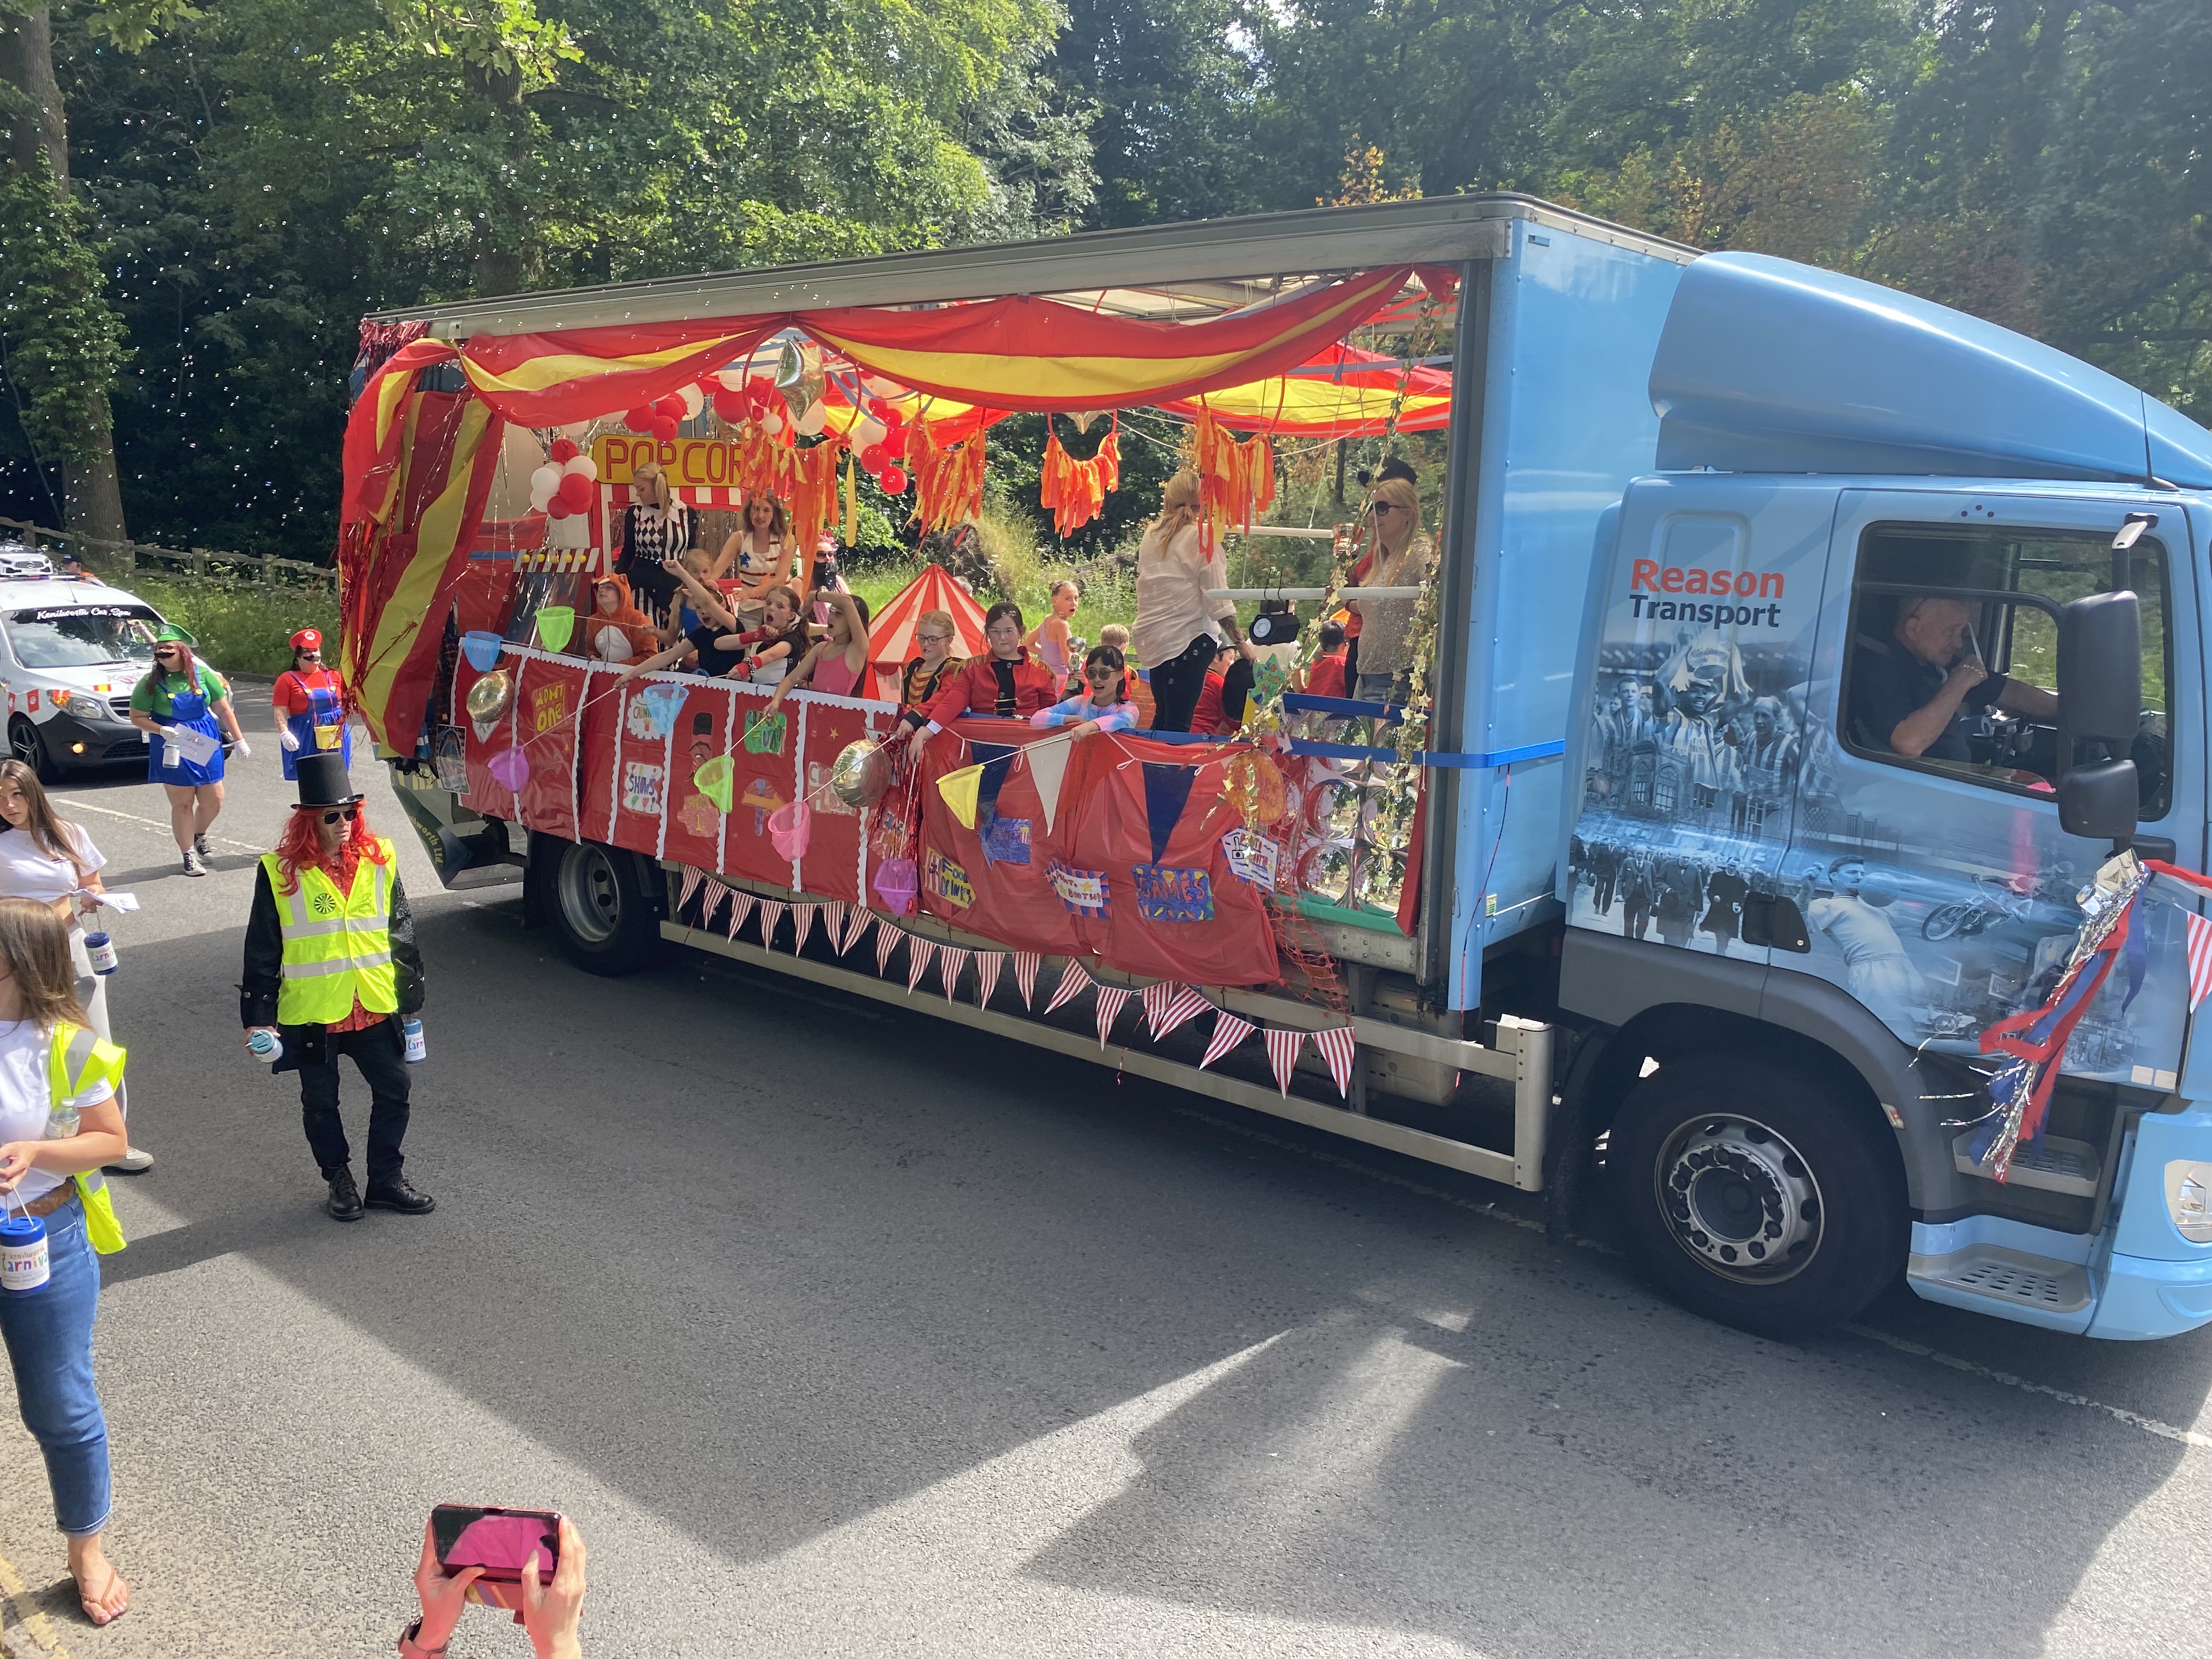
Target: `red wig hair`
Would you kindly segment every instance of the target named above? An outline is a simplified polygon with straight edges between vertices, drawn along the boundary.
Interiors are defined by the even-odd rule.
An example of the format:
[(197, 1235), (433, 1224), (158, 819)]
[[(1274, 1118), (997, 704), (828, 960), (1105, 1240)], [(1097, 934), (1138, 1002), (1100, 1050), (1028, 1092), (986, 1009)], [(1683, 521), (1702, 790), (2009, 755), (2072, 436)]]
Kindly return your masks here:
[(364, 803), (356, 803), (357, 811), (347, 838), (334, 854), (325, 854), (319, 836), (319, 816), (329, 807), (295, 806), (275, 848), (283, 878), (280, 895), (289, 896), (299, 890), (299, 872), (305, 867), (321, 867), (343, 889), (349, 888), (362, 857), (380, 865), (387, 859), (368, 827)]

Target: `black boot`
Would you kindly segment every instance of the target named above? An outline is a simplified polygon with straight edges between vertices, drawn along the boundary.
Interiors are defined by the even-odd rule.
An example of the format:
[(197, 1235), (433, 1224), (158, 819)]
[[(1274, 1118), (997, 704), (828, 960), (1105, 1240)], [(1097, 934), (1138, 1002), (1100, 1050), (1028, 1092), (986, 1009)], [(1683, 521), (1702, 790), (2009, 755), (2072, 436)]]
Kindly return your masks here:
[(368, 1206), (389, 1209), (402, 1214), (418, 1215), (429, 1213), (434, 1207), (434, 1199), (414, 1189), (402, 1175), (385, 1182), (372, 1182), (367, 1190), (366, 1202)]
[(325, 1207), (333, 1218), (343, 1222), (352, 1222), (362, 1218), (365, 1212), (362, 1199), (349, 1169), (341, 1169), (325, 1173), (330, 1188)]

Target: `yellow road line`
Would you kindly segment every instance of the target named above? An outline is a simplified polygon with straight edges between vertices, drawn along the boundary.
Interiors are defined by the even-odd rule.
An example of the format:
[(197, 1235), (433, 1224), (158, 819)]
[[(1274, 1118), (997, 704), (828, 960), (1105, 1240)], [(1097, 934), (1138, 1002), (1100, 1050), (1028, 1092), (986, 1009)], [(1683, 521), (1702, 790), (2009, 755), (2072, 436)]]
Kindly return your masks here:
[(70, 1659), (70, 1650), (61, 1642), (46, 1615), (32, 1601), (27, 1585), (19, 1571), (4, 1557), (0, 1555), (0, 1592), (15, 1610), (21, 1626), (42, 1650), (59, 1659)]

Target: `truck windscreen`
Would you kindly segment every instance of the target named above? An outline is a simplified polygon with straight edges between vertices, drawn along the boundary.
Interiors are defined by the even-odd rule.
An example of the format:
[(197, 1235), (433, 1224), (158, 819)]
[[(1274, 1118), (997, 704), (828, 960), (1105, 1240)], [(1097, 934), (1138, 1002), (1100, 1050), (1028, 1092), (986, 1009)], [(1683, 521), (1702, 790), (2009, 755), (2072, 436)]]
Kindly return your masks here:
[(151, 608), (137, 604), (53, 605), (16, 611), (7, 615), (6, 629), (15, 659), (26, 669), (91, 666), (123, 662), (150, 665), (153, 639), (161, 618)]

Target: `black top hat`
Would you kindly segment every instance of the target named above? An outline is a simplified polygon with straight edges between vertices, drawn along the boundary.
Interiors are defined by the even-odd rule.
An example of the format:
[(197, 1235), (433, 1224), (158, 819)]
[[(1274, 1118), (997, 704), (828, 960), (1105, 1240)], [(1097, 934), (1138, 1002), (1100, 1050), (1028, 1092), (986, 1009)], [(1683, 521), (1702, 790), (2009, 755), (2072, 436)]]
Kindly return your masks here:
[(316, 808), (344, 805), (364, 799), (352, 789), (342, 755), (331, 751), (300, 755), (295, 767), (300, 807)]

